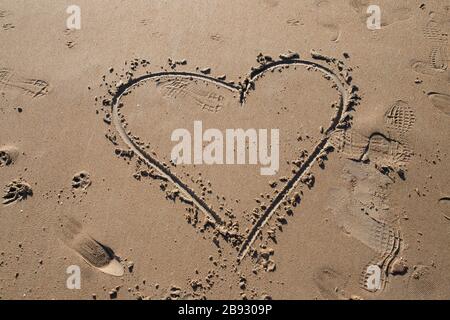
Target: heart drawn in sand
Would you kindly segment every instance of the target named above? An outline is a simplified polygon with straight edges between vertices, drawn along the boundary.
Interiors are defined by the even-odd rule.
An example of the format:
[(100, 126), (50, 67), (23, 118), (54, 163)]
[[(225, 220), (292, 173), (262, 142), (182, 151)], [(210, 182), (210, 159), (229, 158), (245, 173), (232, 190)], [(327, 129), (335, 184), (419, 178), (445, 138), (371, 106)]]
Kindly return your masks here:
[[(216, 230), (226, 239), (230, 237), (239, 238), (238, 261), (246, 256), (263, 228), (271, 219), (275, 213), (296, 187), (310, 172), (314, 164), (322, 159), (333, 149), (329, 141), (333, 132), (350, 127), (351, 111), (358, 101), (357, 87), (351, 84), (350, 71), (342, 61), (313, 52), (311, 61), (301, 59), (297, 54), (284, 55), (278, 60), (268, 59), (255, 69), (239, 84), (225, 81), (224, 77), (217, 79), (203, 73), (168, 71), (146, 74), (138, 78), (131, 78), (128, 83), (119, 85), (111, 101), (111, 113), (107, 115), (121, 139), (133, 154), (150, 167), (158, 172), (163, 179), (172, 184), (191, 203), (206, 215)], [(241, 111), (258, 112), (269, 112), (264, 118), (282, 123), (291, 121), (293, 128), (309, 122), (316, 124), (312, 119), (325, 115), (319, 122), (321, 131), (298, 163), (296, 169), (288, 172), (289, 176), (284, 178), (285, 184), (276, 193), (245, 234), (233, 234), (225, 222), (224, 215), (216, 210), (188, 183), (188, 179), (176, 174), (171, 166), (167, 165), (146, 147), (141, 139), (131, 134), (128, 122), (130, 117), (123, 114), (124, 108), (138, 102), (137, 108), (142, 108), (139, 104), (145, 105), (145, 94), (151, 95), (150, 90), (145, 86), (150, 83), (163, 88), (167, 93), (180, 100), (189, 95), (211, 119), (218, 118), (226, 123), (228, 118), (234, 118), (231, 124), (246, 118), (251, 127), (259, 127), (252, 124), (252, 116), (242, 115)], [(303, 100), (302, 96), (294, 96), (290, 104), (295, 108), (302, 109), (297, 118), (287, 113), (284, 120), (272, 110), (264, 111), (259, 105), (255, 108), (249, 107), (250, 99), (262, 92), (262, 99), (281, 99), (278, 93), (271, 92), (271, 87), (279, 85), (279, 75), (287, 69), (293, 70), (293, 75), (304, 77), (304, 87), (311, 86), (310, 91), (314, 91), (314, 86), (308, 83), (311, 76), (307, 72), (312, 72), (327, 84), (327, 88), (333, 92), (335, 101), (328, 101), (328, 109), (313, 110), (309, 106), (319, 102), (323, 104), (320, 90)], [(151, 125), (164, 130), (166, 126), (176, 130), (177, 125), (160, 119), (154, 119)], [(170, 135), (159, 135), (155, 134), (152, 141), (145, 141), (154, 144), (170, 144)], [(206, 96), (215, 98), (219, 103), (212, 105), (198, 103), (205, 89), (209, 87)], [(171, 117), (190, 123), (182, 115), (191, 113), (191, 109), (177, 109)], [(144, 94), (132, 98), (132, 103), (124, 103), (125, 97), (132, 94), (138, 87), (145, 88)], [(153, 112), (157, 115), (168, 113), (164, 106), (151, 105)], [(292, 161), (299, 160), (297, 152), (291, 151), (293, 145), (287, 145), (284, 149), (297, 155)], [(143, 113), (136, 115), (139, 110), (133, 114), (134, 119), (152, 117)], [(240, 108), (234, 109), (228, 107), (224, 100)], [(264, 86), (264, 81), (268, 81), (266, 91), (257, 91)], [(192, 119), (201, 120), (197, 112)], [(283, 135), (279, 143), (283, 145)], [(287, 87), (282, 85), (281, 92)], [(289, 132), (295, 135), (294, 129)], [(282, 158), (280, 162), (287, 160)], [(220, 112), (219, 117), (215, 114)]]

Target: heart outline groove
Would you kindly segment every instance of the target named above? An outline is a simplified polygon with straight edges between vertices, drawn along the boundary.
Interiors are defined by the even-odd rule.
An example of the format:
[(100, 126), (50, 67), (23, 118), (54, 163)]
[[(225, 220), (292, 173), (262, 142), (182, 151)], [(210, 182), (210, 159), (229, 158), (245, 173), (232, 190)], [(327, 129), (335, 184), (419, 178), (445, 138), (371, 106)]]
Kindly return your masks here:
[[(129, 77), (128, 82), (118, 84), (116, 92), (108, 91), (112, 98), (103, 102), (104, 106), (110, 106), (109, 121), (132, 154), (136, 155), (147, 165), (158, 172), (161, 177), (175, 186), (190, 203), (205, 214), (213, 227), (229, 243), (230, 238), (239, 239), (240, 247), (230, 243), (238, 249), (237, 261), (239, 262), (247, 256), (258, 236), (264, 227), (271, 219), (282, 202), (288, 197), (301, 181), (304, 176), (311, 172), (312, 167), (319, 159), (323, 159), (326, 155), (335, 149), (330, 141), (332, 134), (339, 130), (347, 130), (351, 127), (352, 112), (359, 103), (358, 87), (352, 84), (351, 68), (347, 68), (343, 62), (335, 58), (329, 57), (312, 50), (311, 54), (312, 60), (304, 60), (297, 54), (280, 55), (280, 59), (265, 61), (257, 68), (253, 68), (244, 81), (237, 84), (220, 79), (201, 73), (178, 71), (165, 71), (154, 73), (148, 73), (137, 78)], [(238, 95), (241, 107), (245, 106), (246, 98), (255, 87), (256, 81), (270, 71), (291, 66), (298, 66), (319, 71), (325, 79), (332, 83), (332, 87), (338, 92), (339, 103), (336, 107), (336, 111), (328, 128), (324, 130), (324, 134), (311, 153), (298, 169), (289, 179), (281, 191), (272, 199), (270, 204), (252, 227), (247, 234), (230, 232), (221, 216), (210, 207), (206, 201), (200, 198), (192, 188), (178, 177), (165, 165), (145, 150), (129, 136), (122, 120), (120, 110), (123, 105), (121, 101), (122, 97), (128, 94), (134, 88), (144, 81), (167, 78), (181, 78), (191, 80), (200, 80), (212, 83)], [(320, 64), (313, 59), (325, 63)]]

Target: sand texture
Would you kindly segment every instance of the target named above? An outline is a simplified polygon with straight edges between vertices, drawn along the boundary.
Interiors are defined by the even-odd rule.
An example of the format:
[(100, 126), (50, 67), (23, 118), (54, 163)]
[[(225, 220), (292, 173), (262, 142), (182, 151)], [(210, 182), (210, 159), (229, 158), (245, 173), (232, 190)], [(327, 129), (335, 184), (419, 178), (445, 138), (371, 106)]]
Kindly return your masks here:
[[(66, 23), (71, 13), (66, 11), (71, 2), (51, 0), (3, 0), (0, 9), (0, 299), (446, 299), (450, 299), (450, 73), (449, 64), (450, 1), (380, 0), (381, 24), (377, 30), (367, 27), (369, 0), (283, 0), (215, 1), (79, 0), (81, 28), (69, 28)], [(192, 132), (192, 163), (175, 162), (173, 134), (178, 128)], [(255, 129), (257, 134), (242, 150), (247, 156), (240, 159), (225, 132), (232, 129)], [(379, 270), (379, 285), (373, 288), (373, 269)], [(223, 134), (222, 141), (212, 139), (211, 133)], [(266, 157), (278, 154), (276, 166)], [(199, 131), (203, 141), (193, 142)], [(217, 160), (210, 164), (206, 153)]]

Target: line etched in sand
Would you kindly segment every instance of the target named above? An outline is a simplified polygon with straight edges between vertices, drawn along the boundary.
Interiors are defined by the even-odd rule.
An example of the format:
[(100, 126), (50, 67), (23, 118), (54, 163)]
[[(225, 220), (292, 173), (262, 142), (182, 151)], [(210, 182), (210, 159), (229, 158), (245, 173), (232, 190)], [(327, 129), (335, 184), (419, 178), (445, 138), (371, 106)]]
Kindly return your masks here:
[[(204, 212), (222, 235), (227, 235), (227, 230), (221, 217), (185, 183), (172, 173), (169, 169), (147, 152), (129, 136), (121, 118), (120, 110), (121, 106), (121, 98), (141, 83), (150, 79), (158, 80), (162, 85), (166, 95), (192, 94), (187, 89), (187, 82), (195, 80), (207, 81), (215, 85), (220, 86), (238, 95), (241, 105), (245, 105), (246, 97), (255, 87), (255, 82), (268, 72), (288, 66), (299, 66), (308, 69), (314, 69), (322, 73), (326, 79), (330, 81), (339, 94), (339, 104), (336, 108), (336, 113), (332, 120), (329, 128), (324, 131), (324, 136), (293, 176), (275, 198), (253, 226), (246, 236), (238, 255), (238, 261), (245, 257), (261, 230), (266, 224), (283, 201), (309, 171), (320, 156), (330, 148), (328, 141), (333, 131), (340, 127), (347, 127), (349, 118), (348, 112), (357, 99), (356, 87), (350, 87), (351, 79), (349, 75), (340, 77), (328, 67), (312, 61), (301, 60), (297, 54), (281, 55), (279, 60), (273, 60), (253, 70), (243, 82), (238, 85), (203, 74), (171, 71), (144, 75), (119, 86), (111, 101), (112, 111), (112, 122), (122, 139), (132, 152), (140, 157), (151, 167), (160, 172), (162, 176), (177, 187), (183, 194), (191, 199), (194, 205)], [(317, 60), (338, 64), (337, 60), (313, 51), (311, 56)], [(220, 97), (211, 97), (194, 91), (194, 97), (202, 106), (205, 97), (220, 102)], [(340, 65), (341, 72), (344, 66)]]
[(39, 97), (48, 94), (49, 89), (49, 85), (46, 81), (37, 79), (26, 78), (18, 75), (12, 70), (4, 68), (0, 68), (0, 87), (11, 89), (17, 89), (33, 97)]
[(81, 224), (72, 219), (67, 218), (62, 226), (62, 239), (66, 245), (76, 252), (91, 266), (106, 274), (121, 277), (124, 273), (124, 269), (120, 262), (117, 259), (112, 249), (102, 244), (83, 231)]
[(194, 191), (185, 184), (160, 162), (147, 152), (140, 147), (134, 140), (130, 138), (120, 119), (119, 106), (121, 97), (127, 93), (127, 91), (138, 85), (143, 81), (151, 79), (172, 79), (174, 76), (185, 79), (192, 79), (207, 80), (213, 82), (226, 88), (237, 92), (238, 88), (216, 79), (203, 75), (193, 73), (179, 72), (162, 72), (143, 76), (139, 78), (131, 80), (131, 82), (126, 85), (121, 86), (112, 100), (112, 121), (122, 139), (132, 152), (136, 154), (151, 167), (161, 173), (161, 175), (178, 188), (188, 197), (192, 199), (193, 203), (205, 213), (215, 224), (222, 225), (223, 223), (221, 217), (208, 206), (201, 198), (196, 195)]

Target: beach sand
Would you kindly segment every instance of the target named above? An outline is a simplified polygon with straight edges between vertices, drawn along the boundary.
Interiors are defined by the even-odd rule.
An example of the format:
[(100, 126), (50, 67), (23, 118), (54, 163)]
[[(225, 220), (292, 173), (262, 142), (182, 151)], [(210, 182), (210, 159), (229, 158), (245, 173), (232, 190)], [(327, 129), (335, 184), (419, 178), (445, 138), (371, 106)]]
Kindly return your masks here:
[[(450, 299), (450, 188), (450, 137), (449, 1), (380, 0), (381, 22), (380, 29), (367, 28), (369, 0), (289, 0), (211, 1), (79, 0), (81, 28), (67, 28), (69, 1), (3, 1), (0, 5), (0, 124), (0, 299), (437, 299)], [(212, 128), (224, 133), (229, 129), (279, 130), (279, 167), (274, 175), (261, 175), (262, 164), (174, 164), (171, 157), (173, 130), (185, 129), (193, 133), (196, 121), (201, 121), (204, 131)]]

